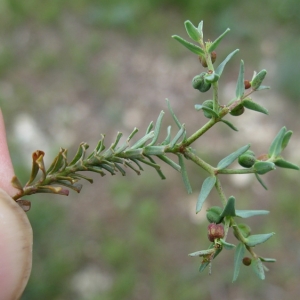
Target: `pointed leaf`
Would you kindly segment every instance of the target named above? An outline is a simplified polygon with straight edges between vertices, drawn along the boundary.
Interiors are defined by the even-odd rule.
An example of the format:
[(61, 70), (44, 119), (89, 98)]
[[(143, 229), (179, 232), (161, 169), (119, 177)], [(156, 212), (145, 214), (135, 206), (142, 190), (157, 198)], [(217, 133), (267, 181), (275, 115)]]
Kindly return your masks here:
[(244, 62), (245, 61), (241, 60), (240, 65), (239, 75), (238, 77), (236, 89), (236, 98), (239, 99), (243, 96), (245, 90), (244, 77)]
[(150, 146), (154, 145), (157, 142), (160, 131), (161, 126), (163, 117), (164, 115), (164, 111), (161, 111), (156, 123), (154, 131), (154, 134), (153, 139), (149, 145)]
[(271, 258), (267, 258), (259, 257), (262, 262), (276, 262), (276, 259)]
[(169, 165), (176, 170), (176, 171), (181, 172), (181, 167), (165, 155), (158, 155), (157, 157), (159, 158), (167, 164)]
[(221, 213), (220, 217), (224, 217), (229, 216), (229, 217), (234, 216), (236, 216), (235, 207), (235, 197), (231, 196), (228, 199), (228, 200), (225, 207), (224, 208), (223, 212)]
[(195, 257), (199, 257), (214, 253), (215, 251), (215, 249), (214, 248), (210, 248), (210, 249), (198, 251), (193, 253), (188, 254), (188, 256)]
[(185, 28), (187, 32), (187, 33), (191, 39), (197, 42), (199, 42), (201, 39), (202, 38), (200, 33), (196, 27), (190, 22), (192, 21), (187, 20), (186, 22), (185, 20), (184, 26), (185, 24)]
[(261, 178), (256, 172), (255, 174), (256, 178), (266, 191), (267, 190), (269, 189), (267, 187)]
[(181, 173), (183, 181), (183, 182), (188, 193), (189, 194), (193, 193), (192, 192), (192, 188), (189, 181), (187, 171), (185, 166), (184, 159), (182, 154), (178, 154), (179, 162), (179, 164), (181, 168)]
[(179, 42), (192, 52), (198, 55), (205, 55), (205, 53), (200, 47), (193, 44), (176, 35), (173, 35), (172, 38), (173, 38)]
[(214, 73), (207, 73), (204, 77), (205, 82), (209, 83), (213, 83), (218, 81), (220, 77), (219, 75), (213, 72)]
[(218, 46), (220, 42), (223, 38), (230, 30), (231, 29), (227, 28), (224, 33), (219, 36), (210, 46), (208, 49), (209, 54), (210, 53), (215, 50)]
[(257, 257), (258, 258), (253, 258), (251, 264), (251, 266), (256, 275), (262, 280), (266, 279), (265, 278), (264, 267), (261, 260)]
[(282, 151), (286, 148), (293, 133), (290, 129), (289, 131), (288, 131), (285, 133), (282, 141), (281, 150)]
[(299, 170), (299, 166), (296, 165), (292, 163), (281, 158), (274, 160), (275, 165), (282, 168), (286, 168), (290, 169)]
[(236, 248), (234, 256), (234, 267), (233, 282), (238, 278), (239, 273), (241, 264), (245, 254), (246, 248), (244, 244), (240, 242)]
[(270, 86), (264, 86), (263, 85), (259, 86), (256, 90), (256, 91), (267, 90), (265, 89), (270, 89)]
[(245, 152), (250, 148), (250, 144), (249, 144), (240, 148), (236, 151), (232, 153), (226, 157), (224, 158), (218, 163), (217, 168), (219, 170), (223, 169), (227, 167), (233, 162), (241, 155)]
[(264, 69), (262, 70), (257, 74), (255, 76), (251, 82), (251, 86), (253, 90), (257, 90), (260, 86), (264, 79), (267, 73), (268, 72)]
[(203, 105), (202, 108), (202, 110), (210, 114), (211, 114), (211, 118), (213, 116), (216, 118), (218, 118), (218, 114), (214, 111), (212, 111), (214, 110), (208, 107)]
[(253, 167), (257, 174), (263, 175), (264, 174), (276, 169), (275, 166), (276, 165), (272, 162), (266, 161), (257, 161), (254, 165)]
[(272, 233), (264, 234), (251, 235), (247, 238), (246, 239), (246, 245), (253, 247), (257, 245), (265, 242), (275, 234), (273, 231)]
[(269, 114), (268, 110), (262, 106), (255, 102), (251, 100), (246, 99), (242, 101), (243, 106), (248, 109), (263, 113), (267, 115)]
[(286, 127), (282, 127), (272, 142), (268, 153), (269, 157), (276, 157), (281, 153), (282, 149), (282, 145), (284, 137), (287, 131)]
[(201, 21), (198, 25), (198, 31), (200, 34), (202, 40), (203, 37), (203, 21)]
[(185, 124), (183, 124), (181, 128), (170, 143), (169, 146), (171, 148), (173, 148), (181, 137), (185, 134)]
[(239, 49), (237, 49), (235, 50), (228, 55), (224, 60), (217, 68), (215, 71), (215, 73), (219, 75), (220, 78), (221, 76), (221, 75), (225, 66), (229, 60), (233, 57), (233, 55), (239, 51)]
[(235, 210), (236, 216), (243, 218), (248, 218), (254, 216), (261, 215), (265, 215), (269, 213), (269, 211), (265, 210)]
[(216, 177), (214, 176), (210, 176), (205, 179), (202, 185), (201, 189), (196, 206), (196, 213), (198, 213), (202, 208), (204, 202), (208, 196), (214, 186), (216, 182)]
[(180, 130), (182, 127), (182, 125), (175, 114), (170, 104), (170, 101), (167, 99), (166, 98), (168, 108), (170, 113), (171, 113), (171, 114), (173, 118), (173, 119)]
[(230, 250), (236, 247), (234, 244), (228, 243), (222, 239), (220, 239), (220, 241), (222, 245), (226, 250)]
[(221, 119), (220, 121), (224, 123), (229, 126), (232, 130), (237, 131), (239, 130), (230, 122), (226, 120)]

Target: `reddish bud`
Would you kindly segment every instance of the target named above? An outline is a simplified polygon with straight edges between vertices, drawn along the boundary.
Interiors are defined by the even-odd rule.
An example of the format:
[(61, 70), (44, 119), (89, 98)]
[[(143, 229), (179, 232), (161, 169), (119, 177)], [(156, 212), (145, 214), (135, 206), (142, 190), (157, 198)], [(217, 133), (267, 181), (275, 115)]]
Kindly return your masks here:
[(251, 84), (249, 80), (244, 80), (244, 85), (246, 90), (247, 89), (251, 88)]
[(209, 241), (213, 242), (214, 240), (219, 238), (223, 238), (225, 234), (223, 226), (219, 224), (213, 223), (212, 223), (208, 225), (208, 237)]
[(211, 52), (211, 58), (213, 64), (215, 62), (217, 57), (217, 53), (214, 51)]
[(244, 257), (242, 261), (245, 266), (249, 266), (251, 264), (252, 260), (252, 259), (248, 257)]
[(269, 158), (268, 154), (263, 154), (259, 156), (258, 155), (257, 160), (262, 161), (267, 161)]

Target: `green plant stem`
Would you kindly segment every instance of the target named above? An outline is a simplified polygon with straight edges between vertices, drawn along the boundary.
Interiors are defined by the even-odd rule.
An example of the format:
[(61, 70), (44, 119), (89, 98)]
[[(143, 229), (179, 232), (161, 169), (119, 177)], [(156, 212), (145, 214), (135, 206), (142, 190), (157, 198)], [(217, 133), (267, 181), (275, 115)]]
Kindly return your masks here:
[(207, 123), (198, 130), (188, 138), (182, 142), (180, 146), (188, 147), (189, 146), (201, 136), (207, 131), (214, 125), (218, 122), (214, 119), (210, 119)]
[(184, 153), (184, 156), (189, 159), (191, 160), (202, 168), (208, 172), (212, 175), (216, 174), (215, 173), (214, 170), (216, 169), (214, 168), (210, 165), (204, 161), (199, 157), (196, 155), (191, 151), (187, 149), (186, 149)]
[(217, 170), (217, 173), (220, 174), (248, 174), (255, 173), (255, 171), (252, 167), (251, 169), (227, 169)]

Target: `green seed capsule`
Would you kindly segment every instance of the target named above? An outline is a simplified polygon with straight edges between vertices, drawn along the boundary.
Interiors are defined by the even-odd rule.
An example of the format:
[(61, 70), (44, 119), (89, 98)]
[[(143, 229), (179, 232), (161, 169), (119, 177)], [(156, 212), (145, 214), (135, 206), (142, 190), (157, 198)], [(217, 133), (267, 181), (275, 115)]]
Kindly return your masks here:
[(220, 216), (223, 210), (221, 207), (217, 206), (213, 206), (207, 210), (206, 216), (208, 220), (210, 223), (214, 223), (218, 224), (222, 222), (223, 218), (221, 217)]
[(201, 74), (195, 76), (192, 81), (192, 85), (194, 89), (198, 89), (201, 92), (205, 92), (209, 90), (211, 86), (211, 83), (209, 83), (205, 82), (204, 77), (207, 73), (206, 72), (202, 72)]
[[(207, 100), (203, 102), (202, 106), (206, 107), (213, 110), (213, 100)], [(203, 110), (204, 116), (208, 118), (212, 118), (212, 114), (208, 111)]]
[(238, 163), (243, 167), (247, 168), (251, 168), (254, 164), (256, 161), (255, 155), (253, 151), (249, 150), (248, 150), (238, 158)]
[(195, 76), (192, 81), (192, 85), (194, 89), (199, 89), (200, 87), (204, 82), (204, 77), (206, 73), (204, 72), (203, 72), (200, 74)]
[(243, 114), (245, 109), (244, 110), (244, 106), (242, 104), (238, 104), (240, 105), (237, 105), (234, 109), (230, 111), (230, 114), (234, 116), (238, 116)]

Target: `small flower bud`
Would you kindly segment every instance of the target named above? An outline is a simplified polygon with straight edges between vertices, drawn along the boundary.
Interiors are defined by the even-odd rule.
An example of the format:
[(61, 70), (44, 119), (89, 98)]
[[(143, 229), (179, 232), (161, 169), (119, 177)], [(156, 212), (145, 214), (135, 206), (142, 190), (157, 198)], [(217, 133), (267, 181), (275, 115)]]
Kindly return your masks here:
[(206, 60), (204, 56), (199, 56), (199, 60), (201, 64), (204, 68), (207, 68), (208, 66)]
[(252, 260), (252, 259), (248, 257), (244, 257), (242, 261), (245, 266), (249, 266), (251, 264)]
[[(203, 106), (207, 107), (208, 108), (213, 109), (213, 100), (207, 100), (203, 102), (202, 105)], [(212, 116), (210, 112), (203, 110), (204, 116), (208, 118), (212, 118)]]
[(213, 64), (215, 62), (217, 57), (217, 53), (214, 51), (211, 52), (211, 58)]
[(247, 89), (251, 88), (251, 84), (249, 80), (244, 80), (244, 85), (245, 89)]
[(198, 89), (201, 92), (205, 92), (209, 90), (211, 86), (211, 83), (205, 82), (204, 77), (207, 73), (206, 72), (202, 72), (201, 74), (195, 76), (192, 81), (192, 85), (194, 89)]
[(208, 237), (209, 241), (213, 242), (216, 239), (223, 238), (225, 234), (223, 226), (219, 224), (212, 223), (208, 225)]
[(238, 116), (243, 114), (245, 109), (244, 110), (244, 106), (241, 104), (238, 105), (233, 109), (230, 111), (230, 114), (233, 116)]
[(251, 168), (254, 164), (256, 161), (255, 155), (253, 151), (249, 150), (248, 150), (238, 158), (238, 163), (243, 167), (247, 168)]
[(221, 223), (223, 218), (220, 217), (221, 214), (223, 210), (221, 207), (217, 206), (213, 206), (207, 210), (206, 216), (209, 222), (212, 223)]

